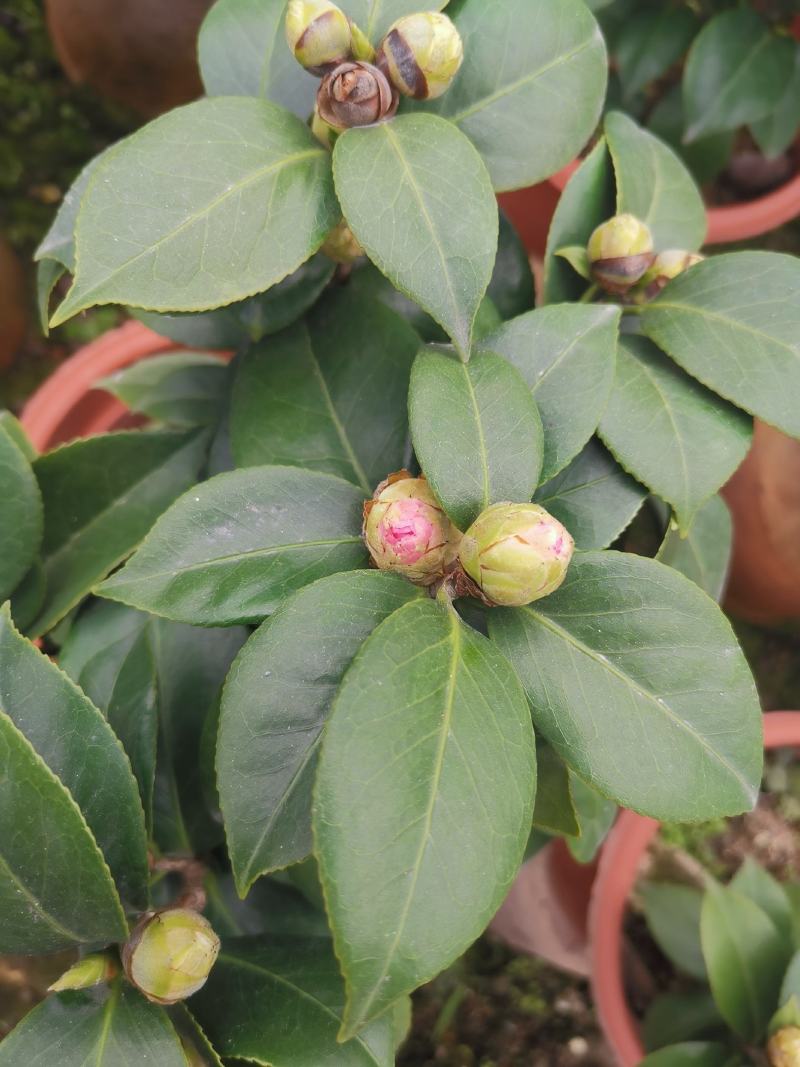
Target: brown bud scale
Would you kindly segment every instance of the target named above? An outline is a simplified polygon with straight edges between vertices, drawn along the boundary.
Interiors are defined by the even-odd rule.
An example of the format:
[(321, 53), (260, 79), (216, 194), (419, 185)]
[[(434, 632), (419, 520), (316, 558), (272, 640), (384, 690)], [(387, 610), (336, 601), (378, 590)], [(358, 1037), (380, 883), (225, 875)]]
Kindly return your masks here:
[(349, 61), (341, 64), (323, 79), (317, 97), (317, 107), (320, 117), (331, 126), (340, 129), (368, 126), (391, 118), (396, 112), (400, 98), (382, 71), (370, 63), (359, 61)]
[(655, 260), (655, 253), (650, 252), (633, 255), (596, 260), (591, 266), (592, 277), (607, 291), (616, 294), (624, 294), (636, 283), (649, 268)]
[(429, 95), (427, 78), (419, 65), (413, 51), (398, 30), (392, 29), (382, 43), (379, 50), (376, 61), (378, 66), (390, 81), (392, 80), (387, 55), (387, 49), (391, 52), (399, 76), (407, 94), (414, 99), (425, 100)]

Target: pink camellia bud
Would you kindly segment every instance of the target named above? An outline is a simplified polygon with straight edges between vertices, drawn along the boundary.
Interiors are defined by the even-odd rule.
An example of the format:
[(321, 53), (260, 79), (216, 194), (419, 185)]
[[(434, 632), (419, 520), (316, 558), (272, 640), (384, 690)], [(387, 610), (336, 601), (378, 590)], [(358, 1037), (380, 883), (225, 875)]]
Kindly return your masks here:
[(461, 535), (447, 517), (424, 477), (414, 478), (406, 470), (393, 475), (378, 487), (374, 498), (364, 506), (364, 539), (377, 568), (401, 574), (417, 584), (428, 585), (441, 578), (456, 556)]
[(535, 504), (499, 503), (482, 512), (463, 537), (459, 551), (459, 559), (465, 573), (475, 582), (488, 602), (497, 606), (523, 606), (552, 593), (562, 584), (574, 551), (574, 540), (564, 526), (543, 508)]

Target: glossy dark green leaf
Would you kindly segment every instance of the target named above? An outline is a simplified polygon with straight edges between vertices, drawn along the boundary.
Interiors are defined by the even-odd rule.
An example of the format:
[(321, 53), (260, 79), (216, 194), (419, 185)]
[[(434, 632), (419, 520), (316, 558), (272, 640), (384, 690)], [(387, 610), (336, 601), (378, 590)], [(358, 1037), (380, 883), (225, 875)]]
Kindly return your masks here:
[(218, 417), (221, 397), (224, 393), (225, 365), (216, 355), (200, 352), (178, 352), (146, 359), (127, 367), (96, 383), (96, 388), (102, 388), (116, 396), (131, 410), (155, 420), (178, 426), (193, 426), (214, 423)]
[(691, 579), (714, 599), (720, 602), (725, 587), (731, 555), (733, 531), (730, 512), (720, 496), (715, 495), (699, 508), (685, 536), (681, 536), (677, 527), (670, 527), (656, 555), (657, 559), (681, 572)]
[(105, 857), (125, 902), (143, 908), (147, 902), (147, 846), (142, 811), (131, 769), (121, 745), (99, 711), (53, 661), (24, 639), (15, 629), (6, 608), (0, 612), (0, 706), (47, 766), (72, 794)]
[(629, 100), (670, 69), (672, 65), (682, 58), (701, 24), (695, 14), (686, 7), (658, 6), (637, 11), (625, 24), (615, 43), (614, 54), (625, 97)]
[(800, 435), (800, 407), (793, 401), (800, 387), (800, 261), (793, 257), (775, 253), (745, 252), (715, 257), (697, 265), (669, 283), (659, 298), (645, 308), (640, 320), (646, 333), (691, 375), (747, 411), (793, 435)]
[(579, 831), (577, 836), (566, 837), (566, 842), (573, 857), (580, 863), (591, 863), (595, 858), (614, 822), (618, 811), (617, 804), (602, 795), (575, 775), (570, 774), (570, 788), (576, 813)]
[(29, 460), (9, 433), (0, 424), (0, 532), (0, 602), (10, 596), (32, 565), (38, 553), (42, 538), (43, 526), (43, 506), (40, 492)]
[(77, 270), (73, 286), (53, 318), (54, 325), (95, 304), (122, 303), (160, 311), (195, 311), (217, 307), (263, 291), (283, 279), (316, 252), (339, 217), (330, 171), (330, 156), (300, 120), (267, 101), (240, 97), (203, 99), (166, 113), (126, 140), (96, 168), (83, 199), (75, 233)]
[(177, 1033), (190, 1067), (224, 1067), (221, 1060), (197, 1021), (183, 1002), (176, 1005), (169, 1011), (169, 1018)]
[(341, 1034), (348, 1037), (382, 1014), (393, 1001), (439, 973), (477, 937), (497, 909), (519, 867), (530, 829), (536, 778), (535, 746), (529, 709), (516, 676), (494, 646), (439, 603), (424, 599), (399, 609), (372, 633), (344, 677), (324, 735), (315, 791), (314, 824), (315, 845), (337, 954), (347, 981), (348, 1005)]
[(187, 433), (133, 431), (112, 434), (74, 442), (39, 458), (34, 466), (45, 506), (45, 526), (42, 550), (46, 581), (46, 602), (31, 629), (36, 635), (47, 632), (60, 620), (141, 541), (159, 515), (196, 480), (205, 453), (205, 437), (196, 431)]
[(641, 1061), (639, 1067), (741, 1067), (741, 1061), (724, 1045), (716, 1042), (684, 1042), (651, 1054)]
[[(393, 22), (402, 17), (420, 11), (419, 0), (342, 0), (340, 6), (376, 46)], [(426, 11), (440, 10), (448, 5), (448, 0), (429, 0), (424, 7)]]
[(534, 499), (565, 525), (573, 537), (578, 549), (587, 550), (604, 548), (611, 544), (636, 516), (647, 494), (646, 490), (621, 468), (609, 453), (596, 439), (592, 439), (568, 467), (538, 489)]
[(503, 320), (510, 319), (533, 308), (535, 297), (535, 283), (527, 251), (524, 244), (506, 215), (500, 211), (498, 251), (493, 274), (488, 289), (488, 294)]
[(361, 537), (363, 494), (348, 483), (328, 475), (287, 467), (256, 467), (220, 475), (186, 493), (159, 520), (132, 559), (99, 589), (102, 596), (170, 618), (204, 626), (262, 621), (286, 595), (324, 575), (361, 567), (366, 559)]
[(295, 937), (330, 937), (324, 910), (313, 907), (294, 886), (281, 883), (272, 877), (259, 879), (251, 888), (245, 901), (239, 898), (231, 872), (208, 874), (205, 881), (208, 902), (205, 914), (221, 937), (236, 937), (263, 933)]
[(267, 98), (306, 120), (313, 111), (318, 80), (306, 72), (295, 59), (286, 41), (285, 18), (287, 0), (218, 0), (210, 10), (201, 27), (198, 39), (198, 57), (202, 79), (208, 96), (249, 96)]
[(31, 1012), (0, 1045), (0, 1067), (51, 1067), (56, 1063), (63, 1067), (135, 1067), (151, 1063), (160, 1067), (187, 1067), (188, 1062), (175, 1031), (164, 1009), (148, 1002), (131, 986), (120, 979), (111, 986), (100, 986), (94, 989), (53, 994)]
[(648, 1007), (642, 1026), (642, 1036), (646, 1049), (653, 1051), (676, 1043), (727, 1036), (726, 1025), (719, 1012), (710, 993), (693, 987), (689, 992), (670, 992), (659, 994)]
[(158, 730), (157, 685), (155, 665), (146, 632), (142, 630), (122, 664), (110, 697), (107, 713), (108, 722), (121, 742), (128, 756), (138, 784), (148, 828), (152, 828), (153, 789), (154, 785)]
[(342, 1044), (337, 1039), (345, 1002), (345, 989), (328, 939), (283, 938), (271, 936), (225, 940), (220, 955), (205, 987), (191, 1000), (191, 1006), (216, 1049), (223, 1055), (278, 1067), (390, 1067), (394, 1062), (392, 1019), (390, 1012), (354, 1038)]
[(730, 884), (732, 888), (750, 899), (759, 906), (772, 921), (787, 943), (791, 942), (793, 934), (793, 918), (791, 904), (781, 884), (752, 857), (747, 857)]
[(537, 739), (536, 754), (538, 783), (533, 816), (533, 826), (541, 828), (554, 834), (575, 835), (580, 831), (570, 785), (570, 776), (566, 766), (550, 745), (543, 741)]
[(80, 943), (116, 941), (127, 937), (127, 926), (115, 886), (103, 857), (73, 798), (33, 749), (30, 743), (6, 713), (0, 710), (0, 952), (22, 954), (48, 953)]
[(767, 158), (775, 158), (791, 146), (800, 126), (800, 42), (794, 46), (794, 71), (786, 86), (782, 97), (773, 110), (762, 119), (752, 123), (750, 129), (759, 147)]
[(701, 915), (701, 939), (711, 988), (719, 1010), (731, 1028), (747, 1041), (756, 1041), (762, 1038), (776, 1006), (783, 976), (791, 955), (791, 947), (764, 911), (750, 899), (733, 889), (712, 886), (705, 894)]
[(587, 289), (586, 282), (577, 274), (569, 263), (557, 254), (560, 249), (571, 246), (586, 246), (594, 229), (615, 213), (616, 189), (612, 164), (605, 138), (600, 138), (568, 182), (559, 200), (548, 234), (542, 289), (543, 303), (550, 304), (578, 300)]
[(607, 403), (613, 383), (620, 310), (607, 305), (587, 306), (558, 305), (530, 312), (506, 323), (482, 341), (482, 346), (503, 356), (515, 366), (532, 390), (544, 427), (544, 456), (542, 480), (550, 479), (567, 465), (580, 451), (594, 432)]
[(645, 882), (640, 889), (645, 918), (651, 934), (661, 950), (683, 974), (702, 981), (707, 981), (707, 972), (701, 945), (700, 932), (700, 918), (703, 901), (703, 892), (697, 888), (682, 884), (663, 882)]
[(605, 132), (615, 171), (617, 188), (617, 212), (634, 214), (650, 227), (656, 249), (677, 248), (692, 251), (699, 249), (704, 242), (707, 226), (705, 206), (700, 193), (685, 165), (670, 147), (621, 112), (611, 112), (605, 118)]
[(695, 40), (689, 52), (684, 72), (683, 87), (687, 126), (685, 137), (687, 142), (724, 130), (731, 130), (762, 118), (775, 108), (781, 100), (793, 71), (794, 45), (789, 37), (776, 34), (765, 20), (748, 7), (741, 7), (717, 15), (708, 22)]
[(433, 115), (406, 114), (388, 123), (347, 131), (337, 140), (333, 155), (336, 190), (346, 219), (368, 256), (395, 286), (421, 306), (444, 328), (464, 358), (469, 354), (474, 320), (492, 275), (498, 240), (497, 205), (485, 166), (472, 145), (453, 125)]
[(240, 893), (244, 895), (259, 875), (305, 859), (311, 852), (311, 798), (321, 734), (340, 680), (360, 646), (379, 623), (408, 601), (422, 596), (422, 592), (404, 579), (370, 570), (330, 576), (296, 593), (249, 640), (234, 663), (224, 689), (217, 753), (218, 782), (230, 856)]
[(617, 371), (611, 398), (599, 426), (600, 436), (619, 462), (640, 481), (672, 506), (682, 532), (687, 532), (700, 506), (727, 481), (744, 459), (751, 442), (752, 422), (745, 414), (719, 398), (687, 375), (646, 338), (638, 336), (621, 337), (617, 358)]
[(517, 671), (531, 701), (534, 723), (576, 773), (607, 796), (639, 812), (669, 821), (692, 821), (742, 812), (753, 806), (759, 787), (762, 761), (760, 713), (752, 677), (727, 620), (709, 598), (683, 576), (655, 561), (617, 552), (577, 553), (559, 591), (521, 609), (497, 609), (490, 614), (490, 634)]
[(337, 475), (357, 485), (367, 497), (388, 474), (402, 467), (407, 437), (407, 396), (411, 365), (420, 345), (416, 334), (406, 321), (379, 302), (343, 290), (326, 299), (301, 323), (246, 352), (236, 375), (231, 402), (231, 439), (234, 458), (239, 466), (284, 463)]
[(81, 688), (95, 705), (103, 711), (107, 711), (118, 675), (127, 656), (148, 621), (147, 615), (120, 604), (97, 600), (80, 613), (60, 651), (59, 665)]
[(419, 354), (413, 366), (409, 396), (409, 418), (415, 453), (432, 488), (457, 527), (464, 530), (492, 503), (530, 500), (539, 481), (543, 452), (542, 424), (532, 393), (522, 376), (505, 358), (488, 352), (477, 353), (466, 365), (448, 352), (427, 349)]
[(41, 562), (37, 559), (18, 585), (10, 599), (11, 613), (16, 625), (21, 631), (26, 632), (28, 628), (40, 611), (44, 601), (46, 591), (44, 569)]
[(430, 106), (459, 126), (484, 156), (496, 190), (508, 190), (535, 184), (569, 163), (584, 147), (599, 120), (607, 79), (607, 61), (604, 44), (596, 22), (579, 0), (478, 0), (457, 0), (448, 9), (464, 40), (465, 60), (452, 88)]

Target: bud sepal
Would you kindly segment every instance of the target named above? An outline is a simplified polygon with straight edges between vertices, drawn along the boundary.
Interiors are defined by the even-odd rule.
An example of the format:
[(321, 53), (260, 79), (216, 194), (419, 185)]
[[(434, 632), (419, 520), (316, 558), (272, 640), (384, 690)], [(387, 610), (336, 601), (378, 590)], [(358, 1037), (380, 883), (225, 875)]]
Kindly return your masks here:
[(376, 63), (401, 94), (418, 100), (435, 99), (442, 95), (451, 85), (462, 64), (464, 56), (463, 42), (457, 28), (448, 16), (440, 12), (422, 12), (403, 17), (392, 25), (378, 48)]
[(117, 960), (110, 953), (101, 952), (89, 954), (76, 962), (55, 982), (49, 987), (48, 992), (61, 992), (67, 990), (76, 990), (89, 988), (111, 980), (117, 975), (119, 968)]
[(204, 985), (218, 955), (220, 942), (210, 923), (194, 909), (182, 907), (171, 907), (144, 915), (122, 948), (122, 965), (128, 980), (149, 1000), (162, 1005), (174, 1004), (194, 994)]

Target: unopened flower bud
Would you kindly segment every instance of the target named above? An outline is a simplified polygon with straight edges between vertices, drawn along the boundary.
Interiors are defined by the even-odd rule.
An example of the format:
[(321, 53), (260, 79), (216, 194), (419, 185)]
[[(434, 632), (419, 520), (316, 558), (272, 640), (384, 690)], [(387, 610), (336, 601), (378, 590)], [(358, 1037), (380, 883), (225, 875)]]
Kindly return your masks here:
[(466, 574), (474, 581), (488, 601), (497, 606), (524, 606), (553, 592), (563, 583), (574, 549), (574, 540), (564, 526), (538, 504), (499, 503), (491, 506), (480, 515), (464, 535), (459, 551), (459, 560)]
[(702, 255), (681, 250), (668, 250), (657, 254), (650, 268), (646, 271), (637, 285), (634, 296), (637, 303), (645, 303), (653, 299), (661, 292), (668, 282), (692, 266), (704, 260)]
[(630, 214), (620, 214), (603, 223), (595, 229), (590, 238), (587, 249), (592, 276), (601, 287), (612, 293), (625, 293), (642, 278), (655, 259), (652, 234), (646, 224)]
[(375, 66), (367, 62), (354, 61), (343, 63), (324, 78), (317, 95), (317, 109), (322, 119), (337, 130), (374, 124), (392, 117), (397, 109), (399, 97), (384, 74)]
[(194, 909), (174, 907), (145, 915), (134, 930), (122, 951), (122, 962), (127, 977), (149, 1000), (162, 1004), (173, 1004), (190, 996), (203, 986), (216, 960), (220, 945), (219, 939), (208, 921)]
[(347, 265), (353, 263), (364, 255), (364, 250), (355, 237), (345, 220), (342, 220), (329, 234), (321, 248), (321, 252), (337, 263)]
[(118, 971), (118, 967), (114, 957), (107, 953), (93, 953), (84, 957), (67, 970), (60, 978), (49, 987), (49, 992), (89, 988), (114, 978)]
[(449, 17), (440, 12), (423, 12), (401, 18), (393, 24), (379, 47), (376, 62), (402, 94), (420, 100), (438, 98), (449, 88), (463, 61), (464, 53), (461, 36)]
[(767, 1051), (771, 1067), (800, 1067), (800, 1027), (785, 1027), (774, 1034), (769, 1041)]
[(442, 577), (447, 567), (455, 560), (461, 535), (447, 517), (424, 477), (415, 478), (405, 471), (400, 471), (379, 486), (372, 501), (367, 502), (364, 509), (364, 538), (372, 558), (379, 569), (403, 575), (417, 584), (428, 585)]
[(352, 48), (351, 23), (343, 11), (329, 0), (289, 0), (286, 17), (286, 34), (289, 45), (298, 61), (306, 70), (318, 76), (323, 76), (350, 57)]

